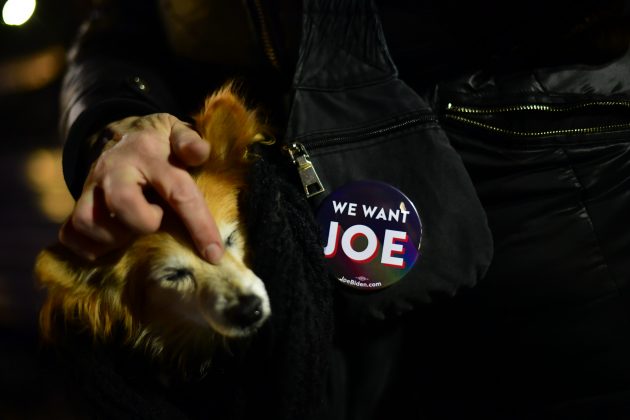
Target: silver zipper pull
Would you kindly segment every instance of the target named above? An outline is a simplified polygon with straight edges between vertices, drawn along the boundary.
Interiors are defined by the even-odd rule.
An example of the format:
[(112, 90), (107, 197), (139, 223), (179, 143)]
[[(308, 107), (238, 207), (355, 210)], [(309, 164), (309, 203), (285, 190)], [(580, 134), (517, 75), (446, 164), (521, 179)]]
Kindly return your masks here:
[(292, 161), (297, 167), (303, 188), (307, 198), (312, 197), (325, 191), (325, 189), (319, 178), (306, 150), (303, 144), (296, 142), (285, 147)]

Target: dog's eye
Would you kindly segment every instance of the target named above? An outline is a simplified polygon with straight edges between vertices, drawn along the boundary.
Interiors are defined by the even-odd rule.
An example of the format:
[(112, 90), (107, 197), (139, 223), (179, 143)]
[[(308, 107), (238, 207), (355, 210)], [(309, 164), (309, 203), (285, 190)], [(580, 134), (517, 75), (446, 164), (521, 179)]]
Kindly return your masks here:
[(225, 241), (225, 245), (226, 247), (230, 247), (234, 245), (236, 239), (237, 231), (235, 230), (227, 237)]
[(168, 271), (162, 278), (162, 280), (170, 282), (176, 282), (184, 280), (192, 277), (192, 271), (188, 269), (184, 268), (177, 268)]

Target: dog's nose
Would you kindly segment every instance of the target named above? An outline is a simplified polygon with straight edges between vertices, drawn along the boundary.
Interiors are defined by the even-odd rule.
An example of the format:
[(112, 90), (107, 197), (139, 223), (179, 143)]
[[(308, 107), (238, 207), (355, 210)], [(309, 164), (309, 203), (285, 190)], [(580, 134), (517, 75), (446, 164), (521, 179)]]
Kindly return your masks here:
[(262, 301), (257, 295), (244, 295), (239, 297), (238, 304), (228, 309), (225, 314), (226, 318), (232, 323), (239, 326), (244, 327), (251, 325), (260, 320), (263, 316)]

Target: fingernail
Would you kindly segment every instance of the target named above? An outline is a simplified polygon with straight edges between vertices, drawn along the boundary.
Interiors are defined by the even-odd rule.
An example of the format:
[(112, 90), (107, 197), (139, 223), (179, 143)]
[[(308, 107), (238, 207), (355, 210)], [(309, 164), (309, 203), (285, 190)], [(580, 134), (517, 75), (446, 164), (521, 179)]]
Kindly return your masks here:
[(213, 243), (209, 245), (208, 245), (205, 250), (205, 257), (210, 263), (215, 264), (219, 263), (223, 253), (221, 248), (218, 244), (214, 243)]

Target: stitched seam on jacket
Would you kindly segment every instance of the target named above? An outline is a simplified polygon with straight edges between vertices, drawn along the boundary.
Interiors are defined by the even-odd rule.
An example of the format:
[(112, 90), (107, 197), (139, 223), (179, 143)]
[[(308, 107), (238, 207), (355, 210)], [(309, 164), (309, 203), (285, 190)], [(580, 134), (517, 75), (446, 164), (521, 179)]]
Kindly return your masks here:
[(620, 287), (607, 259), (604, 251), (601, 245), (601, 241), (595, 228), (589, 207), (583, 195), (587, 191), (575, 168), (565, 147), (561, 144), (560, 149), (566, 158), (567, 162), (575, 180), (577, 181), (580, 187), (580, 195), (579, 202), (586, 213), (589, 224), (590, 225), (593, 238), (598, 249), (598, 253), (601, 257), (602, 262), (605, 267), (609, 277), (618, 293), (621, 297), (625, 295)]

